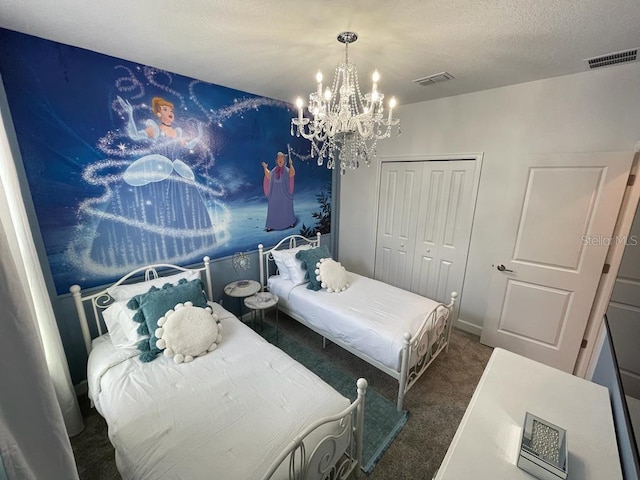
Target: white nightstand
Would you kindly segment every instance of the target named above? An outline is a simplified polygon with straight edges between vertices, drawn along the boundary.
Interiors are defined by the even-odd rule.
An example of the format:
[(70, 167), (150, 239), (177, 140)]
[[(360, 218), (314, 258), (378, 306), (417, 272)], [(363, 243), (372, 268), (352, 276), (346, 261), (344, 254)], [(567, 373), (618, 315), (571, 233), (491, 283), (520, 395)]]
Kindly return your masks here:
[(227, 296), (240, 299), (240, 318), (242, 321), (242, 303), (241, 299), (244, 298), (249, 297), (259, 292), (262, 287), (260, 283), (254, 280), (239, 280), (227, 284), (224, 288), (224, 292)]
[(267, 292), (259, 292), (254, 295), (245, 298), (244, 303), (247, 308), (252, 310), (253, 320), (255, 326), (255, 318), (256, 312), (260, 311), (261, 317), (261, 324), (263, 324), (265, 311), (275, 307), (276, 331), (276, 344), (279, 340), (279, 332), (278, 313), (279, 311), (277, 305), (278, 305), (279, 297), (273, 293)]

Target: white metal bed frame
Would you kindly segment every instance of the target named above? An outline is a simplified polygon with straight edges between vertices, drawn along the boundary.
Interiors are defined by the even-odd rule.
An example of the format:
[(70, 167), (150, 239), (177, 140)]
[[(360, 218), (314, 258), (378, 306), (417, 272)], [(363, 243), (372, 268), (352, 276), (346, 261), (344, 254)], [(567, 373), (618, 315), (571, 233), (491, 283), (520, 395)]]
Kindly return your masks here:
[[(357, 398), (346, 409), (331, 416), (320, 419), (309, 425), (293, 439), (281, 452), (264, 475), (263, 480), (269, 480), (282, 464), (288, 461), (288, 472), (289, 480), (346, 480), (354, 472), (357, 477), (361, 476), (365, 398), (368, 385), (365, 379), (361, 378), (356, 382), (357, 390)], [(84, 295), (79, 285), (75, 284), (70, 287), (80, 323), (87, 354), (91, 354), (92, 338), (87, 315), (87, 309), (95, 322), (97, 337), (107, 332), (103, 327), (102, 312), (114, 302), (106, 288), (96, 292)], [(210, 259), (207, 255), (203, 260), (203, 266), (196, 268), (187, 268), (169, 264), (156, 264), (139, 268), (129, 273), (109, 287), (139, 281), (159, 278), (158, 270), (162, 270), (162, 274), (171, 273), (197, 271), (205, 274), (208, 299), (213, 299), (210, 265)], [(338, 432), (324, 437), (314, 447), (311, 452), (307, 452), (306, 437), (321, 426), (334, 422), (339, 426)]]
[[(306, 320), (303, 313), (289, 309), (279, 303), (278, 307), (281, 311), (322, 336), (324, 346), (326, 338), (336, 344), (397, 380), (399, 384), (397, 400), (397, 410), (402, 411), (405, 395), (435, 359), (443, 350), (448, 352), (453, 318), (452, 312), (458, 294), (452, 291), (450, 304), (439, 303), (432, 311), (428, 312), (414, 335), (407, 331), (404, 335), (404, 342), (401, 354), (400, 371), (390, 368), (371, 356), (359, 351), (338, 338), (334, 338), (311, 324)], [(262, 244), (258, 244), (260, 270), (260, 281), (263, 290), (267, 288), (267, 280), (271, 272), (277, 270), (273, 256), (271, 251), (308, 244), (316, 247), (320, 246), (321, 233), (317, 233), (316, 239), (309, 238), (299, 235), (293, 235), (286, 237), (274, 246), (266, 250)], [(440, 317), (445, 316), (445, 327), (435, 340), (431, 341), (432, 332), (430, 328)]]

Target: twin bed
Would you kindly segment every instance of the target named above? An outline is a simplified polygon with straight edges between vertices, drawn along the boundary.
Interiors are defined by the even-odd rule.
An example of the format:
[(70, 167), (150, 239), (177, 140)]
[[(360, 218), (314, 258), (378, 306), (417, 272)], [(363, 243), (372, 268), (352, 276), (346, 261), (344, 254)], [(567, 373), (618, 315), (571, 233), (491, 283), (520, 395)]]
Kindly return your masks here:
[[(71, 289), (89, 357), (87, 371), (90, 400), (108, 424), (109, 437), (115, 448), (117, 468), (124, 479), (216, 478), (235, 479), (341, 479), (360, 473), (362, 458), (364, 405), (367, 383), (363, 378), (357, 381), (357, 399), (351, 402), (310, 371), (264, 339), (217, 303), (213, 303), (210, 261), (206, 256), (202, 267), (190, 269), (166, 264), (151, 265), (131, 272), (106, 289), (85, 295), (76, 284)], [(261, 286), (280, 296), (278, 309), (399, 381), (397, 408), (401, 411), (405, 394), (449, 343), (455, 292), (448, 306), (347, 271), (320, 244), (320, 234), (312, 240), (294, 234), (267, 251), (259, 245)], [(172, 273), (161, 277), (157, 271)]]
[[(237, 479), (343, 479), (360, 470), (366, 381), (360, 379), (357, 384), (358, 397), (352, 403), (307, 369), (261, 337), (218, 304), (212, 302), (209, 259), (205, 257), (204, 267), (187, 269), (171, 265), (155, 265), (136, 270), (106, 289), (85, 295), (76, 284), (71, 288), (89, 356), (88, 365), (89, 396), (99, 413), (107, 420), (110, 439), (115, 448), (117, 468), (124, 479), (214, 478)], [(177, 318), (180, 311), (182, 330), (199, 327), (198, 321), (188, 323), (194, 318), (210, 318), (217, 330), (211, 345), (193, 358), (176, 350), (172, 357), (139, 348), (155, 333), (169, 344), (169, 318)], [(159, 323), (166, 333), (150, 330), (145, 337), (140, 331), (141, 322), (126, 308), (134, 297), (142, 310), (146, 298), (152, 295), (172, 296), (186, 295), (171, 314), (162, 316)], [(204, 286), (198, 277), (206, 276), (206, 298), (209, 310), (194, 305), (198, 302), (179, 289), (194, 284), (204, 297)], [(178, 273), (160, 278), (158, 271), (168, 269)], [(131, 280), (143, 274), (144, 281), (130, 285)], [(200, 341), (205, 333), (190, 331)], [(90, 328), (87, 316), (95, 321)], [(103, 320), (110, 330), (105, 332)]]
[[(268, 250), (262, 245), (258, 246), (260, 262), (260, 277), (262, 286), (278, 296), (280, 310), (332, 342), (338, 345), (394, 378), (398, 381), (397, 410), (402, 410), (405, 394), (440, 353), (448, 348), (452, 323), (452, 312), (457, 294), (453, 291), (450, 303), (446, 305), (424, 297), (342, 269), (348, 288), (340, 288), (344, 282), (333, 289), (331, 283), (316, 290), (308, 288), (316, 275), (322, 276), (323, 268), (322, 262), (316, 264), (314, 260), (323, 254), (313, 255), (306, 253), (311, 249), (319, 249), (321, 237), (319, 233), (315, 238), (311, 239), (296, 235), (287, 237)], [(312, 265), (304, 264), (310, 257)]]

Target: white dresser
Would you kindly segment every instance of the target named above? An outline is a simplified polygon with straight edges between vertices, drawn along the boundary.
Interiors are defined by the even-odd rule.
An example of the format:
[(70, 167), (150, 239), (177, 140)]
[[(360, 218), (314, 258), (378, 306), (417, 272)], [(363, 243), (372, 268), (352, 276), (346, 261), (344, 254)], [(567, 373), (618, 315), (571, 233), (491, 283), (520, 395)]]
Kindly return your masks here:
[(622, 476), (608, 390), (601, 386), (496, 347), (490, 359), (436, 476), (436, 480), (466, 480), (470, 479), (513, 480), (531, 480), (535, 477), (516, 467), (524, 418), (527, 411), (567, 431), (568, 453), (568, 480), (619, 480)]

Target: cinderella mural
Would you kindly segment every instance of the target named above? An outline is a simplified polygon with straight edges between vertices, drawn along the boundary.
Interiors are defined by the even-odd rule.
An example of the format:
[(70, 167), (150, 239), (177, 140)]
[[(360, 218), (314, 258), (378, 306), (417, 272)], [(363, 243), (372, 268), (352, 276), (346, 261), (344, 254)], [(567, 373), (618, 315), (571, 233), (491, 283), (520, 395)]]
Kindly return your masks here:
[(147, 119), (144, 123), (144, 128), (138, 129), (134, 117), (134, 108), (129, 102), (118, 96), (117, 101), (128, 119), (124, 130), (131, 140), (149, 144), (145, 154), (129, 165), (122, 175), (122, 184), (114, 188), (110, 199), (97, 227), (90, 254), (92, 260), (105, 266), (152, 263), (161, 259), (181, 257), (214, 247), (216, 240), (211, 219), (192, 170), (183, 159), (203, 138), (202, 124), (198, 123), (198, 135), (187, 140), (181, 128), (173, 126), (175, 118), (173, 104), (161, 97), (154, 97), (151, 102), (151, 110), (158, 120)]
[[(330, 199), (326, 194), (332, 174), (311, 161), (308, 141), (290, 135), (289, 126), (295, 107), (283, 101), (262, 97), (147, 66), (6, 30), (0, 29), (0, 69), (44, 246), (57, 294), (68, 294), (70, 284), (80, 283), (85, 289), (113, 281), (133, 269), (150, 263), (195, 264), (208, 255), (214, 260), (256, 248), (257, 244), (274, 245), (286, 230), (310, 234), (329, 231)], [(285, 156), (274, 160), (274, 152), (285, 149)], [(257, 166), (264, 159), (266, 167)]]

